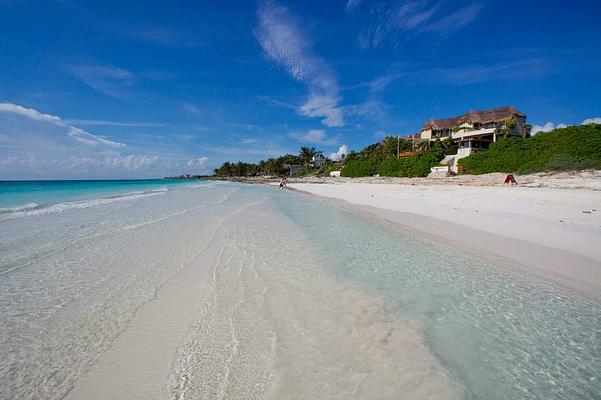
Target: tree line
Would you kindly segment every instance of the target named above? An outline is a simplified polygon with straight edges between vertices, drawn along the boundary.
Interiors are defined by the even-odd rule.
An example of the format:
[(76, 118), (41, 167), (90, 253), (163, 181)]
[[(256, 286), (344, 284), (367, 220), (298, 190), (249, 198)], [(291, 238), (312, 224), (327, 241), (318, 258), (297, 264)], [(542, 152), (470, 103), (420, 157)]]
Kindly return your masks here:
[[(242, 177), (268, 175), (271, 176), (280, 176), (289, 174), (291, 165), (300, 165), (308, 168), (312, 163), (314, 157), (323, 156), (323, 152), (313, 147), (309, 147), (303, 146), (297, 155), (293, 154), (286, 154), (282, 156), (259, 161), (258, 163), (248, 163), (240, 161), (236, 162), (225, 162), (218, 168), (214, 170), (215, 176), (222, 177)], [(326, 165), (331, 165), (335, 162), (326, 159)]]

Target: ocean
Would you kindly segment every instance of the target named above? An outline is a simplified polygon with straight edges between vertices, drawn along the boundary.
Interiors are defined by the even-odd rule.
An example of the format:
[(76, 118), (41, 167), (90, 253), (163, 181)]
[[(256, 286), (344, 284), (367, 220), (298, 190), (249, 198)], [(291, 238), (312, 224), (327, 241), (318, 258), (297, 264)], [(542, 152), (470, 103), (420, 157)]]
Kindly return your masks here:
[(589, 297), (501, 265), (497, 265), (389, 223), (379, 221), (338, 203), (266, 186), (206, 181), (121, 181), (0, 182), (0, 398), (38, 399), (131, 398), (222, 398), (435, 399), (601, 399), (601, 304)]

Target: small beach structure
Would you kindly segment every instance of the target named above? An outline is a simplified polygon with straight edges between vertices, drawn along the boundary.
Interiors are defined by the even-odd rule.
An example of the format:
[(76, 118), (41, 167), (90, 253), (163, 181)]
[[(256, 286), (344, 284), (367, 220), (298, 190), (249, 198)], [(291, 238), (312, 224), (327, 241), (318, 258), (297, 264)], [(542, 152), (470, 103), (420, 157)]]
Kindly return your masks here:
[(314, 156), (313, 155), (310, 165), (314, 167), (321, 168), (326, 165), (326, 159), (323, 155), (319, 154), (318, 154)]
[(449, 166), (452, 172), (457, 173), (458, 169), (458, 160), (479, 151), (485, 150), (500, 137), (511, 136), (525, 137), (527, 133), (525, 126), (526, 115), (511, 105), (499, 108), (479, 111), (469, 110), (464, 114), (450, 118), (432, 119), (425, 122), (420, 131), (421, 139), (430, 141), (450, 139), (459, 145), (458, 153), (451, 157), (444, 160)]
[(428, 177), (433, 178), (443, 178), (449, 176), (449, 167), (445, 165), (446, 166), (437, 166), (431, 167), (431, 171)]

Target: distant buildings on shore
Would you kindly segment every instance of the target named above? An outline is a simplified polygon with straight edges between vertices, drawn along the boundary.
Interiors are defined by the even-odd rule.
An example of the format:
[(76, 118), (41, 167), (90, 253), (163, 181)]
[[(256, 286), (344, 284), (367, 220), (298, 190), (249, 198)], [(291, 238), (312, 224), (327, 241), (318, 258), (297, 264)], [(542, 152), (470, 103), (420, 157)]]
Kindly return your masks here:
[(471, 110), (461, 115), (454, 117), (428, 120), (422, 127), (419, 134), (421, 139), (430, 141), (450, 139), (459, 145), (457, 154), (446, 156), (442, 163), (448, 165), (452, 172), (458, 172), (458, 160), (479, 151), (486, 149), (500, 137), (513, 136), (524, 137), (528, 134), (526, 124), (526, 115), (512, 106), (508, 106), (489, 110), (477, 111)]

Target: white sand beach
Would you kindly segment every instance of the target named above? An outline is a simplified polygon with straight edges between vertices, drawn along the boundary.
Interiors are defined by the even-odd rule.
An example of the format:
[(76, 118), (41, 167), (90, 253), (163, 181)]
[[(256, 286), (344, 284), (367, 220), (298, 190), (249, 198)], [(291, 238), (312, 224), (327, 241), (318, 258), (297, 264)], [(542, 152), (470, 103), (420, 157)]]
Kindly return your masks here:
[[(555, 283), (598, 293), (598, 213), (592, 209), (600, 191), (506, 187), (421, 186), (355, 183), (290, 185), (331, 199), (260, 185), (214, 182), (181, 182), (158, 191), (71, 203), (21, 214), (1, 221), (0, 308), (0, 370), (10, 378), (0, 384), (0, 398), (41, 399), (367, 399), (433, 399), (477, 398), (497, 400), (542, 394), (550, 398), (590, 398), (600, 390), (595, 375), (601, 368), (598, 346), (601, 323), (601, 303), (587, 294)], [(549, 281), (511, 268), (513, 264), (553, 280)], [(399, 223), (421, 233), (399, 229)], [(578, 244), (562, 243), (562, 237)]]
[[(453, 245), (488, 258), (499, 258), (527, 271), (573, 288), (597, 294), (601, 294), (601, 191), (595, 190), (601, 181), (597, 175), (588, 179), (558, 178), (546, 180), (547, 188), (530, 177), (522, 178), (529, 186), (490, 186), (486, 177), (472, 180), (461, 179), (455, 184), (444, 182), (420, 182), (412, 184), (386, 184), (384, 179), (375, 183), (364, 183), (351, 180), (329, 180), (325, 183), (290, 183), (288, 187), (308, 193), (348, 203), (368, 213), (435, 237)], [(580, 186), (585, 188), (569, 189)]]

